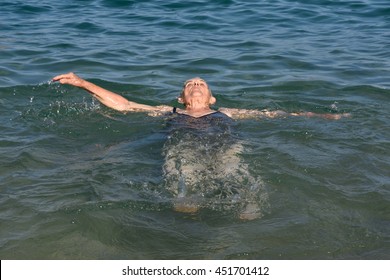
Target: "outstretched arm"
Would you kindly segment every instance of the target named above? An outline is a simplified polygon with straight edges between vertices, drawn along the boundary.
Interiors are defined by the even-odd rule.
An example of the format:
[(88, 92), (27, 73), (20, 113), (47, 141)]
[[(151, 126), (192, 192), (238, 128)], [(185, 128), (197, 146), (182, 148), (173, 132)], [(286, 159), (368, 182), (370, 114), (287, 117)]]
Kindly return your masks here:
[(243, 109), (225, 108), (221, 108), (218, 110), (234, 119), (248, 119), (260, 117), (273, 118), (282, 117), (295, 116), (314, 117), (318, 117), (327, 119), (336, 120), (340, 119), (343, 117), (350, 117), (350, 114), (346, 113), (342, 114), (322, 114), (310, 112), (287, 113), (281, 110), (272, 111), (266, 110), (254, 110), (256, 109), (251, 110)]
[(153, 113), (166, 112), (170, 111), (172, 107), (166, 106), (151, 106), (130, 101), (120, 95), (105, 89), (83, 79), (73, 73), (68, 73), (66, 74), (58, 75), (51, 80), (57, 81), (63, 84), (67, 84), (81, 88), (87, 91), (100, 101), (100, 102), (106, 106), (119, 111), (145, 111)]

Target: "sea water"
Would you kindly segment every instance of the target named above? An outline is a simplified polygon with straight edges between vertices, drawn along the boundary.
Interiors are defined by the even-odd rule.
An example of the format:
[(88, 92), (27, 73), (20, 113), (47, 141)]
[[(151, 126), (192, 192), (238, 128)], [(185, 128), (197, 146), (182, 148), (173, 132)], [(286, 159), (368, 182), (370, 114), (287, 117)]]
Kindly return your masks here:
[[(390, 7), (387, 0), (245, 1), (237, 0), (195, 1), (67, 0), (62, 1), (34, 0), (15, 1), (1, 0), (0, 17), (0, 258), (5, 259), (388, 259), (390, 255), (390, 133), (388, 105), (390, 101)], [(50, 82), (53, 76), (70, 71), (136, 102), (152, 105), (164, 104), (174, 106), (184, 81), (198, 75), (208, 82), (217, 100), (216, 107), (279, 110), (289, 112), (350, 113), (352, 117), (335, 120), (302, 117), (260, 118), (234, 121), (235, 135), (243, 148), (236, 150), (242, 178), (235, 177), (247, 190), (258, 184), (256, 198), (262, 214), (251, 220), (240, 219), (236, 212), (213, 206), (219, 203), (218, 197), (206, 197), (207, 206), (193, 213), (176, 212), (166, 177), (167, 119), (140, 113), (119, 113), (105, 107), (82, 90)], [(220, 187), (232, 184), (232, 178), (217, 178), (210, 172), (206, 177)], [(215, 160), (214, 165), (220, 167), (225, 163)]]

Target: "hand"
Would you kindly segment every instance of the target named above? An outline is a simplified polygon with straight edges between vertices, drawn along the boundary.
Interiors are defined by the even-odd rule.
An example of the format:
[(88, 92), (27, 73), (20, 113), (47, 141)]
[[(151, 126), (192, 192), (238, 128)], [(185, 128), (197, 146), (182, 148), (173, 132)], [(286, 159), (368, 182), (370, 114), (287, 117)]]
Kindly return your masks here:
[(59, 75), (53, 78), (52, 80), (55, 82), (57, 81), (61, 83), (62, 84), (67, 84), (79, 87), (83, 87), (83, 83), (86, 81), (75, 74), (71, 72), (70, 73)]

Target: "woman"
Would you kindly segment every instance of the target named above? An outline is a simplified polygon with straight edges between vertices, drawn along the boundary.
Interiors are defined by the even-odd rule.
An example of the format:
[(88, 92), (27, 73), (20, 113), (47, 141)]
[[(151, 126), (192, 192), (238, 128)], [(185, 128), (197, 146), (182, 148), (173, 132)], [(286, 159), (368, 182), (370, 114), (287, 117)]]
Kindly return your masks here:
[[(184, 114), (196, 118), (202, 117), (217, 112), (209, 107), (215, 103), (216, 99), (212, 95), (207, 83), (202, 78), (194, 78), (186, 81), (181, 94), (178, 99), (178, 102), (184, 105), (184, 109), (174, 108), (165, 105), (153, 106), (132, 102), (121, 96), (98, 86), (81, 78), (72, 72), (54, 77), (52, 81), (57, 81), (63, 84), (69, 84), (86, 90), (106, 106), (119, 111), (144, 111), (154, 115), (158, 115), (170, 112), (174, 112), (178, 114)], [(288, 113), (282, 111), (254, 110), (222, 108), (218, 111), (234, 119), (245, 118), (250, 118), (260, 116), (270, 117), (287, 116), (296, 116), (319, 117), (336, 120), (341, 118), (349, 116), (349, 114), (318, 114), (310, 112)]]
[(217, 102), (206, 82), (202, 79), (197, 77), (186, 81), (177, 102), (184, 104), (184, 108), (178, 108), (164, 105), (154, 106), (136, 103), (87, 81), (72, 73), (55, 76), (52, 80), (75, 86), (86, 90), (106, 106), (119, 111), (144, 111), (153, 116), (162, 115), (172, 115), (168, 124), (170, 135), (164, 146), (165, 162), (163, 167), (165, 182), (165, 187), (174, 197), (174, 207), (176, 211), (190, 213), (196, 212), (203, 207), (215, 209), (227, 209), (238, 208), (238, 215), (240, 219), (248, 220), (260, 217), (262, 213), (262, 208), (266, 202), (266, 193), (261, 179), (253, 177), (248, 170), (248, 166), (239, 156), (243, 149), (242, 141), (231, 132), (233, 125), (232, 119), (263, 117), (295, 116), (319, 117), (336, 120), (349, 114), (318, 114), (309, 112), (295, 113), (287, 113), (282, 111), (254, 110), (223, 108), (216, 110), (209, 107)]

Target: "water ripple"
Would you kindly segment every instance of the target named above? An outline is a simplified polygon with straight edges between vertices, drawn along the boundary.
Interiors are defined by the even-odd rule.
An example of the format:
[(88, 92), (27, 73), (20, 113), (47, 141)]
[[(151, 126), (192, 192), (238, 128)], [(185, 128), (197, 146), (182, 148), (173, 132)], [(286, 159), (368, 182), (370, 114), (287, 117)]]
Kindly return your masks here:
[[(342, 258), (383, 258), (388, 255), (387, 206), (390, 200), (388, 188), (389, 152), (389, 49), (389, 6), (386, 0), (362, 1), (303, 0), (255, 1), (225, 0), (164, 1), (102, 0), (78, 1), (2, 0), (0, 47), (0, 200), (0, 245), (2, 258), (228, 258), (278, 259), (305, 258), (333, 259)], [(166, 139), (166, 119), (151, 118), (141, 113), (125, 114), (115, 112), (100, 105), (82, 90), (49, 82), (54, 75), (74, 71), (91, 81), (137, 102), (153, 105), (164, 103), (175, 106), (183, 81), (193, 76), (201, 76), (208, 81), (220, 107), (263, 109), (281, 109), (289, 112), (310, 111), (321, 113), (352, 113), (351, 118), (336, 121), (300, 117), (238, 121), (237, 126), (247, 148), (242, 155), (252, 172), (266, 183), (270, 211), (262, 219), (248, 223), (239, 222), (227, 213), (210, 209), (195, 215), (176, 213), (162, 187), (162, 167), (164, 160), (161, 149)]]

